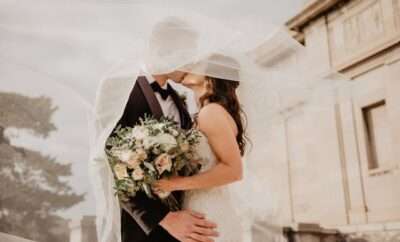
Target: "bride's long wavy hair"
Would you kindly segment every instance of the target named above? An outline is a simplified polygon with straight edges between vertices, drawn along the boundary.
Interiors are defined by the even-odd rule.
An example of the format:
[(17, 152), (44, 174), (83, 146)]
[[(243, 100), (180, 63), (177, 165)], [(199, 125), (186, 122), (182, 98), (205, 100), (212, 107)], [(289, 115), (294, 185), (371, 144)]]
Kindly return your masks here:
[[(245, 154), (246, 148), (249, 141), (250, 141), (246, 134), (246, 128), (247, 122), (246, 115), (242, 108), (237, 95), (236, 91), (239, 86), (239, 81), (235, 80), (230, 80), (219, 78), (214, 77), (206, 76), (206, 93), (201, 96), (199, 100), (202, 107), (208, 103), (217, 103), (224, 107), (234, 120), (236, 124), (238, 131), (236, 138), (242, 156)], [(212, 58), (229, 58), (224, 56), (215, 56)], [(233, 59), (230, 58), (228, 59), (236, 65), (238, 65)], [(237, 72), (236, 75), (239, 80), (239, 73), (235, 70), (229, 70)]]

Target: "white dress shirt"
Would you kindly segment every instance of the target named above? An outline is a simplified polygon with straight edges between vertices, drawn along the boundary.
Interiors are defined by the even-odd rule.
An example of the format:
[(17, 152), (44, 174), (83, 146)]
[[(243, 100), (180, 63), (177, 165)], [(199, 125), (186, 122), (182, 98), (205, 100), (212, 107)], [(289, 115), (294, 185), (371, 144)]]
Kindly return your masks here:
[[(163, 113), (165, 117), (167, 117), (173, 120), (179, 124), (180, 126), (181, 122), (180, 119), (180, 115), (177, 107), (171, 96), (169, 96), (164, 100), (158, 92), (155, 92), (155, 95), (161, 107)], [(150, 83), (156, 82), (155, 81), (152, 75), (146, 74), (146, 77)], [(165, 85), (161, 86), (161, 88), (166, 89), (167, 89), (168, 82), (166, 82)]]

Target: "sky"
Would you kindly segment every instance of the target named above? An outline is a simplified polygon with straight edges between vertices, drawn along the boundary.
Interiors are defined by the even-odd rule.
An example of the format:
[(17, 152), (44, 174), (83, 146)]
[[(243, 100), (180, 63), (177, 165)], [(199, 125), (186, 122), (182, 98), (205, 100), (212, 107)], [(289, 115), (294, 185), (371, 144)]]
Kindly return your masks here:
[[(50, 97), (58, 108), (52, 120), (58, 129), (45, 140), (34, 137), (26, 131), (6, 130), (13, 144), (41, 151), (45, 154), (56, 156), (58, 160), (72, 163), (73, 176), (70, 178), (70, 182), (76, 192), (88, 194), (84, 202), (63, 213), (67, 218), (77, 218), (82, 215), (95, 213), (94, 207), (95, 202), (90, 191), (87, 166), (88, 158), (88, 139), (86, 113), (87, 106), (92, 104), (98, 83), (104, 73), (104, 69), (111, 66), (132, 43), (127, 42), (124, 37), (129, 36), (129, 29), (135, 30), (139, 23), (129, 18), (129, 13), (124, 6), (129, 4), (130, 0), (103, 1), (87, 0), (64, 3), (54, 9), (61, 1), (46, 1), (40, 0), (30, 3), (17, 4), (20, 1), (3, 0), (0, 4), (0, 27), (1, 31), (0, 50), (0, 92), (14, 92), (34, 97), (42, 95)], [(188, 6), (202, 13), (224, 21), (235, 21), (249, 19), (265, 24), (269, 21), (277, 23), (282, 23), (297, 12), (303, 4), (304, 0), (258, 0), (254, 1), (232, 0), (214, 0), (190, 1), (176, 0), (168, 2), (169, 6)], [(101, 28), (117, 31), (118, 35), (114, 36), (108, 32), (94, 31), (93, 27), (101, 22)], [(105, 5), (95, 10), (89, 7), (99, 1)], [(160, 1), (136, 1), (158, 5)], [(154, 13), (140, 13), (148, 16)], [(71, 31), (78, 26), (79, 31)], [(75, 4), (82, 8), (74, 8)]]

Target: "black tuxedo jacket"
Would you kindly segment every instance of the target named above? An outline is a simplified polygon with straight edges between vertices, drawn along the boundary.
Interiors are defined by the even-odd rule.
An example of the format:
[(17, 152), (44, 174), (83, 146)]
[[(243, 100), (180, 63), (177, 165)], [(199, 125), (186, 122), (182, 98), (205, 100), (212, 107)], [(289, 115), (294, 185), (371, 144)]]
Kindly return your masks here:
[[(169, 208), (159, 200), (148, 198), (146, 194), (138, 192), (135, 197), (131, 199), (129, 203), (121, 204), (121, 224), (122, 242), (178, 242), (158, 224), (169, 212)], [(139, 122), (140, 118), (144, 118), (147, 115), (152, 115), (156, 118), (161, 118), (163, 115), (161, 107), (148, 81), (144, 76), (139, 76), (131, 93), (123, 114), (118, 124), (124, 127), (128, 126), (133, 127)], [(191, 128), (192, 124), (191, 118), (187, 110), (185, 105), (177, 93), (174, 90), (171, 96), (176, 105), (180, 115), (181, 127), (185, 129)], [(182, 201), (183, 193), (178, 192), (173, 194), (178, 200)]]

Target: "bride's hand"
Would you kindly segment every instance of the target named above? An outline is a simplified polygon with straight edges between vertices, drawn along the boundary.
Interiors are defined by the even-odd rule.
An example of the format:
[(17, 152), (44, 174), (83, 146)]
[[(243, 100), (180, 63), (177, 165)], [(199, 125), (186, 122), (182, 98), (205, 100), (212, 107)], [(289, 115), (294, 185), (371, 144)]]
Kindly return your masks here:
[(153, 190), (156, 192), (162, 191), (163, 192), (170, 192), (177, 191), (178, 189), (177, 185), (179, 178), (180, 177), (171, 177), (173, 178), (166, 179), (162, 179), (155, 182), (154, 182), (153, 186)]

